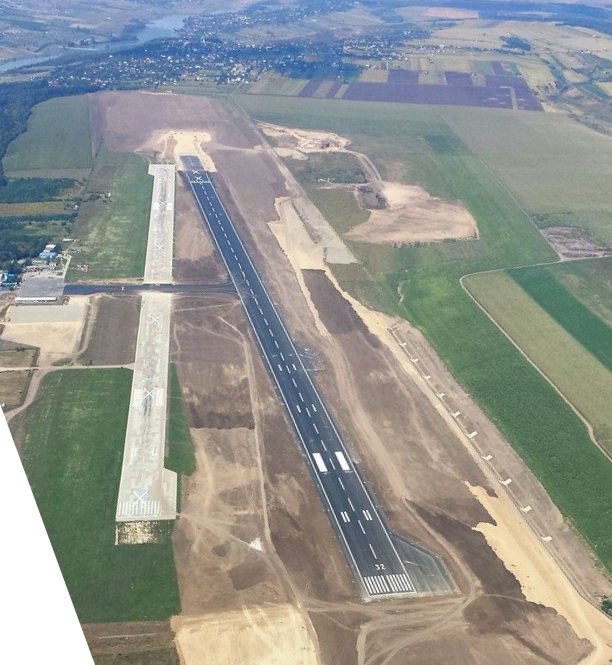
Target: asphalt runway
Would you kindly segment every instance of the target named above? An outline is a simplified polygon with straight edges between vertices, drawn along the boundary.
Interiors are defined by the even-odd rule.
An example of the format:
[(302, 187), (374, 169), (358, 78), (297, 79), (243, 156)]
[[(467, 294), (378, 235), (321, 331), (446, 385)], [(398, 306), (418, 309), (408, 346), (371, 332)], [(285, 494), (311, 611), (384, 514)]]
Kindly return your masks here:
[(305, 368), (290, 336), (218, 195), (208, 172), (197, 169), (198, 162), (192, 157), (183, 161), (189, 170), (185, 175), (238, 292), (263, 356), (303, 448), (303, 452), (316, 482), (322, 501), (337, 534), (362, 595), (366, 599), (391, 596), (413, 595), (419, 592), (407, 568), (409, 563), (401, 542), (387, 527), (384, 518), (363, 482), (313, 381)]

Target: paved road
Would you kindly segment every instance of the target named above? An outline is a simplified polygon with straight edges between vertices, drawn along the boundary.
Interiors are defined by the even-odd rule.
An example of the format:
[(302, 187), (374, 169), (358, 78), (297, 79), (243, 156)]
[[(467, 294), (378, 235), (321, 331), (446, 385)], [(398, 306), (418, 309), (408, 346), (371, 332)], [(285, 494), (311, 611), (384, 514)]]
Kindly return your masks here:
[(65, 284), (63, 292), (64, 296), (81, 295), (136, 293), (151, 291), (178, 294), (219, 293), (236, 293), (233, 282), (219, 284), (199, 284), (195, 283), (187, 284), (169, 284), (115, 283), (71, 283)]
[(305, 368), (290, 336), (219, 197), (208, 172), (196, 169), (193, 160), (185, 164), (192, 169), (185, 174), (232, 279), (235, 284), (263, 355), (296, 431), (326, 509), (337, 533), (362, 594), (366, 598), (415, 593), (415, 587), (382, 516), (364, 484), (314, 383)]

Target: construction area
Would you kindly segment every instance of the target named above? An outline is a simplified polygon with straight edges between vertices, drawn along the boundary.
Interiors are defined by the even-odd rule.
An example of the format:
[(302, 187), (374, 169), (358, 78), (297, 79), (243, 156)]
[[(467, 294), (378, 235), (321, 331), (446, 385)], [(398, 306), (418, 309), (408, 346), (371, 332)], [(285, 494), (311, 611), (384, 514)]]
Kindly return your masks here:
[[(598, 593), (612, 594), (611, 585), (531, 472), (491, 421), (447, 369), (425, 337), (407, 321), (372, 309), (347, 293), (337, 277), (360, 270), (355, 252), (315, 206), (260, 127), (239, 109), (206, 97), (164, 93), (104, 92), (89, 96), (95, 130), (110, 152), (130, 151), (149, 160), (154, 181), (144, 278), (125, 283), (125, 290), (71, 298), (72, 321), (56, 323), (55, 343), (63, 354), (52, 355), (37, 309), (24, 307), (6, 326), (2, 339), (40, 343), (39, 367), (26, 370), (41, 373), (63, 358), (67, 372), (114, 367), (133, 374), (115, 519), (116, 544), (149, 543), (146, 547), (112, 547), (136, 558), (153, 547), (150, 533), (162, 523), (180, 601), (178, 609), (152, 621), (150, 615), (89, 623), (83, 627), (94, 656), (109, 662), (119, 654), (155, 664), (260, 665), (440, 665), (448, 662), (481, 665), (605, 665), (612, 657), (610, 624), (594, 605)], [(356, 505), (347, 477), (361, 478), (418, 593), (377, 593), (384, 570), (368, 574), (366, 603), (313, 478), (308, 449), (301, 446), (273, 376), (297, 379), (295, 409), (321, 430), (320, 405), (326, 404), (346, 447), (319, 451), (314, 463), (336, 495), (344, 531), (365, 535), (373, 520)], [(166, 467), (169, 400), (182, 408), (194, 465), (178, 475)], [(255, 292), (270, 351), (265, 358), (239, 297), (251, 297), (254, 272), (247, 270), (243, 253), (247, 252), (283, 325), (275, 328), (259, 292)], [(184, 155), (194, 155), (206, 171), (223, 206), (195, 198), (186, 177), (174, 178)], [(322, 402), (307, 398), (281, 343), (282, 327), (295, 345), (291, 350), (319, 390)], [(416, 195), (443, 218), (463, 212), (428, 199), (421, 190), (401, 193), (408, 208)], [(203, 207), (225, 223), (214, 238), (202, 220)], [(37, 380), (13, 421), (18, 434), (23, 411), (35, 398)], [(478, 232), (464, 216), (461, 229), (466, 245)], [(442, 593), (429, 569), (451, 579)], [(381, 557), (377, 541), (369, 539), (362, 551)], [(329, 447), (330, 437), (324, 433), (306, 444)], [(300, 129), (318, 145), (334, 139)], [(159, 595), (158, 579), (137, 603)], [(232, 241), (222, 256), (214, 240), (225, 242), (223, 231)]]

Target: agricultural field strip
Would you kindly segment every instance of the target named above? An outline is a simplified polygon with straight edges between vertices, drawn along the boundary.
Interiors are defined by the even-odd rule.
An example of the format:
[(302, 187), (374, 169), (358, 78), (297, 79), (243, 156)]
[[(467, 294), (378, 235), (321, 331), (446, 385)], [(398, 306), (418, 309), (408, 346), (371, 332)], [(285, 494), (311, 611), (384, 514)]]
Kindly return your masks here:
[[(142, 299), (133, 380), (116, 514), (116, 522), (176, 519), (177, 477), (175, 472), (164, 468), (167, 412), (170, 323), (172, 307), (172, 295), (167, 293), (143, 292)], [(154, 182), (145, 273), (145, 283), (171, 282), (172, 274), (175, 167), (166, 165), (151, 165), (149, 171), (155, 178)]]
[(524, 291), (580, 344), (604, 365), (608, 370), (612, 370), (612, 329), (608, 324), (595, 314), (570, 292), (563, 285), (550, 270), (537, 268), (511, 269), (508, 274)]
[(609, 370), (596, 358), (557, 321), (514, 282), (506, 271), (498, 271), (467, 276), (462, 282), (466, 291), (533, 366), (544, 376), (585, 423), (593, 442), (611, 460), (612, 418), (607, 407), (612, 397), (612, 384)]

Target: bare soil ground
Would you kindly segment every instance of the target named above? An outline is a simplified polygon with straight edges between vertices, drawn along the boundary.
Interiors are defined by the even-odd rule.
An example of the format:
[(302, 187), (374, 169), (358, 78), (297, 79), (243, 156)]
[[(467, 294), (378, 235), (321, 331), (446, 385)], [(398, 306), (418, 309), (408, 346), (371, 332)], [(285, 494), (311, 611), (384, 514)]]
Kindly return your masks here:
[(2, 404), (4, 409), (9, 410), (19, 406), (23, 403), (27, 393), (32, 373), (27, 371), (5, 371), (0, 373), (0, 404)]
[(330, 132), (298, 129), (279, 126), (267, 123), (259, 123), (259, 126), (267, 137), (273, 140), (276, 145), (282, 148), (289, 149), (294, 149), (302, 153), (328, 151), (342, 151), (349, 145), (350, 141), (346, 138)]
[(54, 306), (38, 305), (17, 307), (13, 306), (7, 311), (1, 339), (39, 348), (38, 365), (45, 366), (68, 361), (78, 352), (78, 346), (84, 324), (86, 311), (86, 298), (72, 298), (68, 306), (52, 305)]
[(92, 297), (90, 303), (92, 310), (87, 324), (88, 328), (86, 335), (86, 347), (79, 357), (79, 362), (84, 364), (103, 365), (126, 365), (134, 362), (139, 317), (140, 301), (140, 296), (125, 295), (119, 296), (101, 295)]
[[(0, 402), (6, 412), (21, 405), (26, 397), (32, 373), (27, 371), (5, 371), (0, 373)], [(35, 364), (39, 349), (6, 341), (0, 340), (0, 367), (17, 369), (30, 367)]]
[(174, 642), (174, 634), (168, 622), (149, 622), (143, 623), (129, 622), (127, 623), (89, 624), (83, 626), (84, 633), (90, 649), (97, 665), (179, 665), (179, 659)]
[(612, 247), (603, 246), (594, 241), (585, 230), (575, 227), (561, 227), (549, 227), (542, 230), (542, 233), (549, 243), (562, 259), (587, 258), (592, 258), (612, 255)]
[(29, 367), (34, 364), (37, 356), (37, 348), (0, 340), (0, 367), (7, 368)]
[(176, 282), (188, 283), (193, 282), (222, 283), (229, 279), (228, 275), (209, 235), (204, 230), (201, 215), (197, 208), (193, 195), (187, 188), (180, 177), (177, 182), (175, 204), (175, 257), (173, 271), (173, 276)]
[(422, 15), (433, 18), (444, 18), (456, 20), (464, 20), (478, 17), (478, 12), (474, 11), (460, 9), (449, 7), (434, 7), (434, 8), (426, 8)]
[[(305, 233), (290, 253), (276, 203), (290, 188), (244, 117), (210, 100), (134, 93), (107, 93), (95, 97), (109, 108), (103, 123), (115, 140), (147, 142), (147, 136), (174, 119), (191, 129), (196, 119), (213, 138), (206, 148), (218, 169), (218, 188), (297, 344), (317, 351), (324, 369), (315, 375), (351, 448), (395, 529), (444, 556), (462, 592), (454, 598), (360, 603), (301, 454), (250, 335), (238, 301), (228, 296), (176, 297), (172, 347), (196, 448), (197, 470), (184, 482), (182, 507), (173, 538), (184, 614), (174, 622), (183, 663), (218, 662), (246, 662), (231, 643), (244, 639), (255, 659), (279, 651), (287, 662), (299, 662), (314, 643), (321, 663), (352, 664), (448, 663), (507, 664), (578, 663), (596, 645), (592, 663), (607, 663), (607, 621), (588, 615), (583, 623), (572, 607), (577, 597), (546, 550), (552, 576), (543, 578), (541, 589), (558, 586), (561, 595), (532, 595), (521, 559), (511, 553), (533, 549), (524, 521), (486, 465), (430, 391), (387, 330), (397, 322), (367, 310), (339, 290), (323, 260), (321, 248)], [(548, 522), (580, 581), (589, 590), (606, 588), (583, 547), (556, 517), (545, 496), (536, 506)], [(516, 476), (538, 497), (538, 484), (519, 463), (491, 424), (474, 410), (479, 431), (507, 466), (516, 465)], [(444, 385), (455, 386), (426, 343), (408, 327), (406, 331)], [(291, 622), (311, 638), (298, 640), (295, 631), (269, 617), (281, 615), (289, 603)], [(215, 637), (231, 648), (213, 653), (204, 650)], [(465, 412), (471, 409), (469, 397), (458, 392)], [(508, 522), (522, 519), (522, 530)]]
[(288, 604), (269, 607), (253, 607), (224, 613), (217, 616), (206, 615), (200, 618), (178, 618), (172, 623), (177, 633), (177, 642), (182, 659), (186, 662), (217, 662), (229, 665), (283, 665), (290, 663), (297, 665), (315, 665), (319, 663), (316, 645), (305, 621), (298, 611)]
[(358, 200), (363, 201), (359, 195), (365, 187), (369, 190), (375, 189), (375, 196), (385, 202), (385, 206), (377, 206), (371, 213), (367, 221), (354, 227), (344, 235), (348, 239), (360, 242), (401, 245), (417, 242), (432, 242), (453, 239), (465, 239), (478, 237), (478, 232), (475, 220), (460, 202), (449, 202), (432, 196), (421, 187), (389, 182), (380, 182), (356, 188)]

